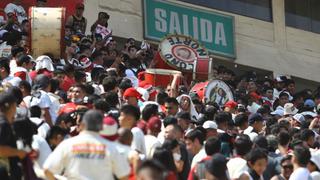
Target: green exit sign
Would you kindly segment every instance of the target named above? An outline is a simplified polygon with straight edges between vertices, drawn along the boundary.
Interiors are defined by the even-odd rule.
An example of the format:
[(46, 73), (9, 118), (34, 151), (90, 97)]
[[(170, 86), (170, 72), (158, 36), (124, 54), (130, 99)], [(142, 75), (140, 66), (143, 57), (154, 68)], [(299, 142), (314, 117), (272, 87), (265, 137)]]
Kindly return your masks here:
[(235, 48), (234, 25), (234, 20), (233, 16), (224, 15), (219, 13), (212, 12), (185, 6), (178, 4), (161, 0), (144, 0), (144, 38), (159, 41), (167, 35), (170, 34), (180, 34), (192, 37), (202, 43), (208, 51), (216, 55), (232, 59), (236, 58)]

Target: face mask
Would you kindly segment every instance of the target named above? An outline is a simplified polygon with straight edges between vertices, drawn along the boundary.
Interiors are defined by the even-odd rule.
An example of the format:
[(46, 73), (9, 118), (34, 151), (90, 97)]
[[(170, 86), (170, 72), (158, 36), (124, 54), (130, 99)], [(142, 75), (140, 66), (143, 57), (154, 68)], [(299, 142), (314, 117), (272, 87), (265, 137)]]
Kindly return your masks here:
[(78, 104), (82, 103), (83, 99), (79, 98), (75, 98), (71, 100), (73, 103)]
[(181, 154), (177, 153), (173, 153), (174, 160), (177, 161), (181, 160)]

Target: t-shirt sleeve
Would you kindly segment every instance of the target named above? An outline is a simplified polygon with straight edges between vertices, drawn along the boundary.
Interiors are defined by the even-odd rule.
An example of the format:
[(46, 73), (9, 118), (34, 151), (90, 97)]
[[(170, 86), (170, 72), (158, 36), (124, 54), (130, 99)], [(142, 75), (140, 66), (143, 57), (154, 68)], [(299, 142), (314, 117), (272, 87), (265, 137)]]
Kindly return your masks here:
[(136, 150), (143, 154), (146, 154), (146, 150), (145, 143), (144, 135), (141, 130), (140, 130), (137, 128), (133, 128), (132, 131), (133, 136), (133, 140), (131, 146), (132, 149), (135, 150)]
[(14, 73), (14, 77), (19, 77), (20, 79), (25, 81), (27, 76), (26, 72), (21, 71), (19, 72)]
[(42, 93), (41, 97), (39, 98), (41, 99), (39, 105), (40, 108), (49, 108), (52, 104), (52, 103), (49, 96), (46, 94)]
[(56, 148), (49, 156), (46, 160), (43, 166), (44, 169), (47, 169), (54, 174), (61, 174), (63, 169), (66, 167), (67, 158), (66, 155), (65, 151), (67, 147), (68, 144), (65, 142), (63, 142), (56, 147)]
[(114, 147), (112, 154), (112, 172), (115, 174), (117, 178), (121, 178), (129, 175), (130, 171), (130, 166), (128, 161), (123, 157), (122, 158), (120, 154)]

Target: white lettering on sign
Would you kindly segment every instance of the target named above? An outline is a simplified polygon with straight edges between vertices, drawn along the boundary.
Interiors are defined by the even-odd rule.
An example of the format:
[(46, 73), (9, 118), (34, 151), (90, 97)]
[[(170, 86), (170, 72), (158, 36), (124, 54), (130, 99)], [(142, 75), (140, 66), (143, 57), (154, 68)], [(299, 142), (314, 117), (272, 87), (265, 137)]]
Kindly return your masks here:
[(189, 27), (188, 16), (186, 15), (182, 15), (183, 19), (183, 25), (184, 35), (189, 36)]
[(220, 44), (220, 41), (223, 46), (227, 46), (225, 34), (224, 27), (223, 23), (221, 23), (217, 22), (216, 25), (216, 31), (215, 40), (215, 44)]
[(208, 42), (212, 42), (213, 36), (212, 28), (212, 24), (211, 21), (204, 19), (201, 18), (200, 20), (201, 34), (201, 41)]
[(198, 32), (198, 22), (197, 17), (193, 17), (192, 20), (193, 18), (193, 31), (194, 33), (193, 37), (197, 40), (199, 39)]
[(167, 15), (166, 16), (166, 11), (162, 9), (156, 8), (155, 11), (155, 20), (156, 18), (155, 24), (156, 22), (155, 26), (156, 30), (162, 32), (167, 32), (167, 24), (166, 19), (165, 19)]
[(174, 33), (181, 34), (180, 23), (178, 13), (174, 12), (171, 12), (170, 15), (170, 22), (169, 33), (174, 34)]
[[(176, 12), (168, 12), (164, 9), (156, 8), (154, 14), (155, 12), (155, 27), (157, 31), (165, 33), (178, 34), (182, 34), (187, 36), (192, 35), (194, 39), (209, 43), (214, 43), (217, 45), (227, 46), (227, 40), (226, 40), (224, 24), (220, 22), (216, 22), (214, 25), (210, 20), (202, 18), (194, 17), (195, 16), (190, 17), (185, 14), (180, 15)], [(212, 32), (215, 28), (215, 34)]]

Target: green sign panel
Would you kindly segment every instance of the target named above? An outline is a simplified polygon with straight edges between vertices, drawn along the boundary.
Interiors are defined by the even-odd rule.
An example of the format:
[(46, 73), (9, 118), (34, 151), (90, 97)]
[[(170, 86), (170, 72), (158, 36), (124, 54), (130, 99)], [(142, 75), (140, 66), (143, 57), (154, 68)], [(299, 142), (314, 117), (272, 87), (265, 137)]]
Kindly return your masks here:
[(202, 43), (208, 51), (220, 56), (223, 56), (229, 58), (236, 58), (235, 48), (234, 27), (234, 18), (231, 16), (221, 14), (185, 6), (178, 4), (161, 0), (144, 0), (144, 34), (145, 38), (158, 41), (168, 34), (181, 34), (192, 37)]

